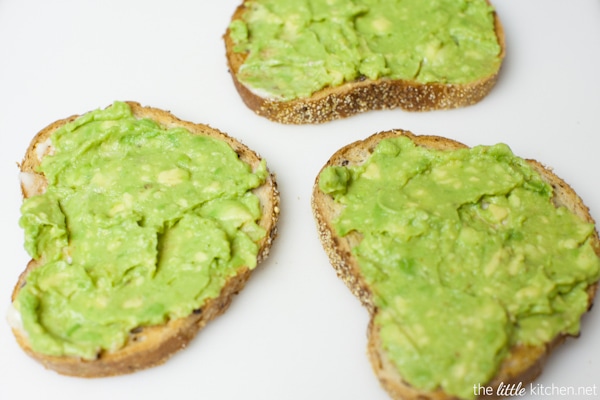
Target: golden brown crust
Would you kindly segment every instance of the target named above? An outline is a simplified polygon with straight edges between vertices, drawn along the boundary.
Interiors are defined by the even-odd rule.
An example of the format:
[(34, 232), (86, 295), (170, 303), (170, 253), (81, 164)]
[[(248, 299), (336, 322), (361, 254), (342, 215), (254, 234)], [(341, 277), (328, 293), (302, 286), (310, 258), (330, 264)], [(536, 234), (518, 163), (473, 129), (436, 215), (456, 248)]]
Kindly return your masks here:
[[(378, 311), (373, 302), (369, 288), (361, 274), (357, 262), (351, 255), (351, 250), (360, 240), (360, 236), (354, 232), (342, 238), (336, 235), (332, 224), (333, 220), (341, 210), (341, 206), (334, 203), (332, 198), (318, 189), (318, 175), (314, 184), (311, 204), (320, 240), (327, 255), (337, 274), (367, 309), (371, 316), (368, 332), (368, 355), (375, 373), (382, 385), (394, 399), (418, 399), (447, 400), (453, 398), (441, 390), (426, 393), (407, 384), (391, 364), (381, 346), (378, 330), (373, 322), (374, 316)], [(559, 335), (550, 342), (539, 346), (530, 346), (518, 345), (511, 349), (510, 354), (502, 363), (496, 376), (487, 384), (495, 388), (501, 383), (527, 383), (533, 381), (541, 372), (546, 359), (553, 349), (565, 340), (566, 335)], [(468, 147), (463, 144), (450, 139), (436, 136), (417, 136), (408, 131), (394, 130), (375, 134), (362, 141), (355, 142), (340, 149), (330, 158), (323, 168), (331, 166), (359, 165), (365, 161), (382, 139), (402, 135), (407, 136), (419, 146), (435, 149), (448, 150)], [(586, 221), (594, 223), (589, 211), (581, 199), (569, 185), (540, 163), (534, 160), (526, 160), (554, 189), (554, 202), (556, 206), (565, 206)], [(599, 283), (588, 286), (589, 307), (591, 307)], [(600, 258), (600, 241), (595, 230), (592, 243), (596, 253)], [(489, 395), (484, 398), (494, 398)]]
[[(31, 349), (25, 333), (18, 328), (13, 327), (13, 332), (19, 344), (26, 353), (48, 368), (65, 375), (85, 377), (102, 377), (130, 373), (163, 363), (176, 352), (185, 347), (206, 324), (226, 310), (237, 293), (242, 289), (253, 271), (245, 267), (241, 267), (236, 275), (229, 279), (217, 298), (208, 300), (203, 306), (188, 317), (171, 320), (163, 325), (139, 328), (131, 332), (127, 344), (122, 349), (112, 352), (101, 352), (95, 360), (88, 361), (75, 357), (58, 357), (39, 354)], [(254, 168), (261, 162), (260, 156), (238, 141), (223, 133), (206, 125), (182, 121), (166, 111), (142, 106), (138, 103), (128, 102), (135, 116), (139, 118), (151, 118), (165, 127), (184, 127), (194, 134), (211, 136), (225, 141), (236, 151), (240, 158)], [(78, 116), (72, 116), (49, 125), (37, 134), (32, 141), (20, 166), (21, 172), (28, 175), (22, 186), (24, 198), (43, 192), (45, 185), (45, 181), (42, 175), (36, 173), (35, 169), (45, 154), (52, 150), (45, 143), (55, 130)], [(263, 215), (259, 223), (266, 231), (267, 235), (259, 244), (258, 263), (266, 258), (277, 233), (277, 223), (279, 215), (279, 194), (274, 174), (269, 174), (267, 182), (255, 190), (261, 202)], [(31, 260), (15, 286), (12, 296), (13, 302), (22, 286), (26, 284), (27, 274), (38, 265), (37, 261)]]
[[(475, 104), (484, 98), (491, 90), (497, 82), (499, 70), (489, 76), (467, 84), (452, 84), (432, 83), (424, 84), (408, 80), (381, 79), (377, 80), (361, 79), (335, 87), (327, 87), (315, 93), (309, 98), (286, 101), (277, 101), (262, 97), (252, 92), (237, 79), (237, 73), (246, 58), (245, 54), (235, 52), (229, 29), (227, 29), (224, 38), (228, 66), (235, 86), (244, 103), (257, 114), (274, 121), (286, 124), (318, 124), (368, 111), (399, 108), (411, 111), (428, 111), (463, 107)], [(504, 58), (506, 47), (503, 27), (496, 13), (494, 13), (496, 35), (501, 48), (500, 61)], [(231, 21), (241, 19), (246, 9), (245, 0), (234, 12)]]

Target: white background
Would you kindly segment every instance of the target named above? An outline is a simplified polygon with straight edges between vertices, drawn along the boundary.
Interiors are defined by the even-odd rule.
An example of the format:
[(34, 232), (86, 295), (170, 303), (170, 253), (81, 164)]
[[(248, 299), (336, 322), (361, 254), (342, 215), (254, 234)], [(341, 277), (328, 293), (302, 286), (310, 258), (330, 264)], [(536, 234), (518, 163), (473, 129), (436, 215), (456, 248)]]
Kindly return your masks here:
[[(0, 319), (0, 399), (24, 398), (69, 399), (176, 399), (324, 399), (388, 399), (371, 370), (366, 354), (368, 314), (334, 274), (318, 241), (310, 207), (310, 196), (315, 175), (333, 152), (345, 144), (383, 130), (402, 128), (416, 133), (444, 135), (471, 145), (505, 142), (521, 157), (539, 159), (572, 185), (590, 208), (595, 220), (600, 220), (599, 150), (600, 136), (600, 2), (593, 0), (493, 0), (506, 31), (507, 55), (497, 87), (480, 104), (465, 109), (425, 113), (410, 113), (398, 110), (373, 112), (318, 126), (285, 126), (254, 115), (239, 99), (227, 70), (222, 35), (239, 0), (192, 1), (126, 0), (79, 1), (0, 0), (0, 241), (2, 260), (0, 271), (0, 313), (9, 307), (11, 290), (28, 258), (22, 247), (23, 235), (18, 225), (20, 198), (17, 166), (34, 134), (54, 120), (109, 105), (115, 100), (132, 100), (171, 111), (180, 118), (209, 124), (236, 137), (262, 155), (277, 175), (282, 198), (279, 235), (269, 259), (256, 271), (245, 289), (237, 296), (228, 312), (207, 326), (184, 352), (180, 352), (163, 366), (121, 377), (97, 379), (68, 378), (46, 370), (26, 356), (18, 347), (4, 318)], [(581, 338), (569, 341), (554, 353), (537, 383), (559, 386), (593, 387), (600, 396), (600, 311), (598, 307), (584, 317)]]

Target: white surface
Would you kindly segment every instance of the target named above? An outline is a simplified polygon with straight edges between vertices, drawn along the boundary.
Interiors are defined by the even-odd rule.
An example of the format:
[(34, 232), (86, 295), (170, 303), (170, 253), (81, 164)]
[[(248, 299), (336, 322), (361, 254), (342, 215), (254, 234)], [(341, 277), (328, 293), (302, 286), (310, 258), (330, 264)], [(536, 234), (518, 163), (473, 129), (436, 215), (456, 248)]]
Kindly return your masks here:
[[(4, 0), (0, 2), (0, 143), (1, 230), (0, 313), (8, 308), (12, 287), (28, 259), (22, 247), (22, 232), (18, 225), (20, 198), (16, 165), (34, 134), (54, 120), (106, 106), (116, 100), (131, 100), (170, 110), (182, 119), (206, 123), (233, 135), (263, 155), (277, 175), (282, 197), (280, 233), (269, 259), (259, 269), (225, 315), (212, 322), (183, 352), (179, 352), (166, 365), (127, 376), (92, 380), (63, 377), (46, 370), (26, 356), (16, 344), (4, 317), (0, 321), (0, 399), (20, 398), (71, 399), (154, 399), (175, 398), (228, 400), (233, 399), (388, 399), (372, 372), (366, 356), (367, 313), (335, 275), (318, 242), (310, 208), (311, 186), (319, 168), (338, 147), (381, 130), (401, 128), (422, 134), (446, 135), (470, 145), (506, 142), (520, 156), (537, 159), (550, 166), (582, 196), (596, 220), (600, 220), (600, 186), (598, 182), (600, 134), (600, 2), (593, 0), (502, 0), (494, 1), (506, 32), (508, 53), (499, 83), (483, 102), (465, 109), (417, 114), (396, 110), (369, 113), (318, 126), (284, 126), (253, 115), (238, 98), (227, 70), (221, 37), (239, 0), (198, 1), (118, 0), (88, 1), (48, 1)], [(598, 306), (584, 318), (581, 338), (569, 341), (553, 354), (537, 384), (594, 388), (600, 397), (600, 310)], [(536, 396), (528, 392), (527, 398), (569, 398), (550, 395)]]

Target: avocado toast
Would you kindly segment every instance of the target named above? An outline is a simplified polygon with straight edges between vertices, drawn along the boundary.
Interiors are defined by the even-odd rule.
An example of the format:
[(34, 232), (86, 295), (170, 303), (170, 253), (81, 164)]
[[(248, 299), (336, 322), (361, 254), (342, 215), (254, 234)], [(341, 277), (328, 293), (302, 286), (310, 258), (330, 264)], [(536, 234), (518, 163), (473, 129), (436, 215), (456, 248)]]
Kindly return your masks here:
[(495, 85), (505, 53), (504, 32), (493, 7), (486, 0), (468, 1), (415, 0), (398, 3), (391, 1), (376, 2), (371, 0), (331, 1), (245, 0), (236, 10), (224, 37), (228, 64), (233, 81), (244, 103), (257, 114), (278, 122), (296, 124), (320, 123), (371, 110), (399, 108), (414, 111), (423, 111), (461, 107), (476, 103), (486, 96)]
[(475, 398), (479, 393), (473, 388), (489, 386), (494, 394), (500, 384), (526, 384), (538, 376), (549, 353), (567, 337), (579, 335), (580, 318), (592, 305), (600, 275), (600, 244), (593, 220), (587, 207), (566, 183), (537, 161), (519, 159), (504, 145), (468, 147), (453, 140), (435, 136), (420, 136), (398, 130), (383, 132), (343, 147), (330, 158), (315, 180), (312, 205), (320, 239), (332, 265), (340, 277), (371, 314), (368, 350), (373, 369), (385, 389), (395, 399), (424, 399)]
[(62, 374), (89, 377), (119, 375), (160, 364), (188, 343), (205, 324), (225, 311), (234, 297), (244, 286), (251, 273), (268, 254), (275, 236), (279, 210), (279, 195), (274, 176), (257, 154), (233, 138), (209, 126), (180, 120), (168, 112), (131, 102), (116, 102), (110, 107), (55, 122), (35, 135), (20, 167), (24, 200), (20, 222), (25, 231), (25, 245), (32, 259), (13, 290), (11, 317), (13, 332), (22, 348), (43, 365)]

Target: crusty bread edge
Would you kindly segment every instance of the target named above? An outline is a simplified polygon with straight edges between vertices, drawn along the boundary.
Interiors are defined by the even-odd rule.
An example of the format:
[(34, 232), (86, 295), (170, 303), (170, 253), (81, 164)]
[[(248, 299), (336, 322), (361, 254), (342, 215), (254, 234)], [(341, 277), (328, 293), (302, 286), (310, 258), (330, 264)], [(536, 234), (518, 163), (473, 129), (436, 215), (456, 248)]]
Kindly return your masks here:
[[(186, 346), (207, 323), (224, 312), (228, 308), (236, 294), (244, 287), (252, 272), (249, 268), (243, 266), (234, 276), (230, 277), (218, 297), (210, 299), (199, 309), (187, 317), (170, 320), (163, 325), (138, 328), (131, 332), (127, 344), (122, 349), (112, 352), (101, 352), (96, 360), (84, 360), (77, 357), (61, 357), (44, 355), (32, 350), (28, 342), (26, 333), (18, 326), (12, 326), (13, 333), (18, 343), (26, 353), (46, 367), (61, 374), (88, 378), (121, 375), (152, 367), (164, 363), (175, 353)], [(151, 118), (166, 128), (184, 127), (194, 134), (210, 136), (227, 142), (236, 152), (241, 159), (255, 169), (261, 161), (260, 156), (237, 140), (207, 125), (180, 120), (169, 112), (155, 108), (142, 106), (136, 102), (127, 102), (137, 118)], [(29, 176), (29, 185), (21, 184), (24, 198), (43, 192), (45, 185), (44, 177), (35, 171), (43, 155), (52, 149), (46, 144), (52, 133), (65, 124), (76, 119), (77, 115), (52, 123), (38, 133), (32, 140), (20, 165), (21, 173)], [(261, 199), (262, 215), (259, 225), (266, 229), (267, 234), (259, 244), (258, 263), (262, 262), (268, 255), (277, 233), (280, 198), (275, 175), (269, 171), (266, 183), (253, 191)], [(12, 301), (14, 301), (19, 291), (26, 283), (27, 274), (39, 265), (39, 261), (31, 260), (26, 268), (21, 274), (13, 290)]]
[[(327, 87), (315, 93), (309, 98), (286, 101), (271, 100), (254, 93), (237, 79), (237, 74), (247, 55), (235, 52), (229, 28), (227, 29), (223, 36), (226, 52), (227, 64), (235, 87), (246, 106), (258, 115), (282, 124), (318, 124), (347, 117), (368, 111), (400, 108), (409, 111), (427, 111), (458, 108), (476, 104), (488, 95), (497, 82), (500, 68), (493, 74), (470, 83), (463, 84), (421, 83), (409, 80), (381, 79), (377, 80), (363, 79), (349, 82), (337, 87)], [(503, 27), (495, 10), (494, 19), (495, 30), (501, 50), (499, 57), (502, 64), (506, 51), (506, 41)], [(241, 19), (246, 9), (245, 1), (236, 9), (230, 21)]]
[[(405, 382), (387, 357), (382, 348), (378, 330), (373, 322), (374, 316), (377, 312), (369, 288), (360, 272), (359, 266), (351, 254), (351, 250), (360, 240), (360, 236), (354, 232), (343, 238), (336, 235), (332, 222), (340, 209), (331, 209), (332, 199), (318, 188), (320, 172), (314, 182), (311, 204), (318, 234), (324, 250), (337, 274), (351, 291), (369, 311), (371, 318), (368, 329), (368, 356), (374, 371), (384, 389), (395, 399), (419, 399), (446, 400), (454, 398), (440, 389), (432, 392), (424, 392)], [(501, 383), (526, 384), (536, 379), (542, 371), (544, 363), (554, 348), (563, 343), (568, 335), (560, 334), (550, 342), (539, 346), (518, 345), (510, 349), (510, 355), (503, 361), (496, 376), (489, 382), (481, 382), (496, 389)], [(322, 168), (334, 165), (340, 166), (361, 164), (367, 158), (382, 139), (402, 135), (407, 136), (418, 145), (428, 148), (446, 150), (468, 147), (460, 142), (439, 136), (415, 135), (408, 131), (400, 130), (392, 130), (375, 134), (364, 140), (352, 143), (338, 150)], [(595, 223), (587, 207), (582, 200), (568, 184), (539, 162), (534, 160), (526, 160), (554, 189), (554, 204), (565, 206), (585, 221)], [(588, 287), (588, 309), (591, 308), (598, 286), (598, 281)], [(593, 231), (592, 244), (596, 253), (600, 258), (600, 242), (597, 231)]]

